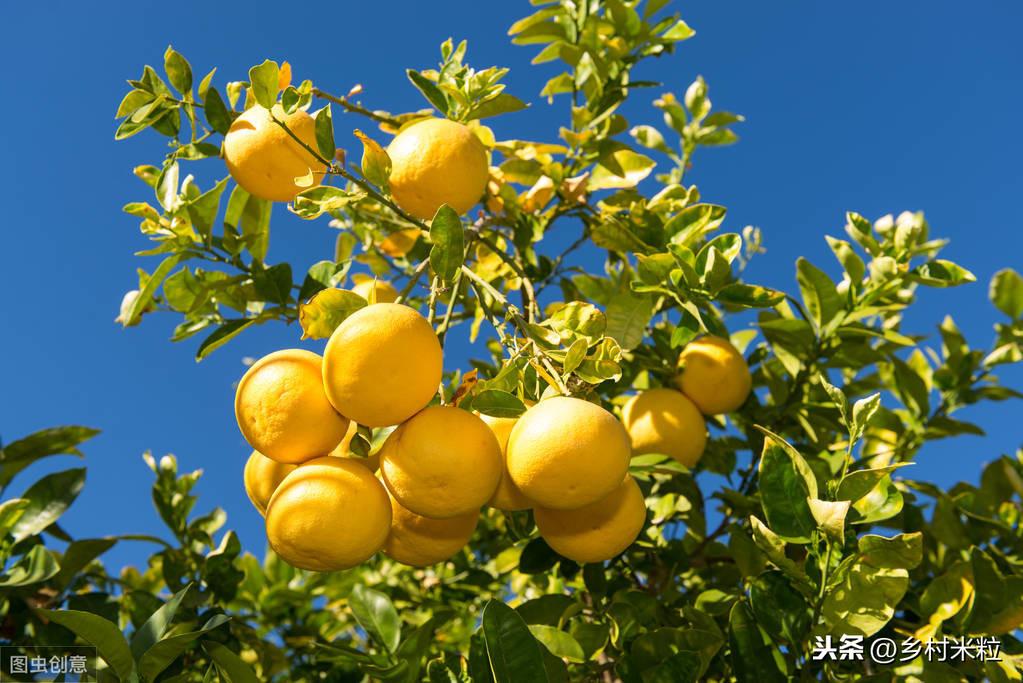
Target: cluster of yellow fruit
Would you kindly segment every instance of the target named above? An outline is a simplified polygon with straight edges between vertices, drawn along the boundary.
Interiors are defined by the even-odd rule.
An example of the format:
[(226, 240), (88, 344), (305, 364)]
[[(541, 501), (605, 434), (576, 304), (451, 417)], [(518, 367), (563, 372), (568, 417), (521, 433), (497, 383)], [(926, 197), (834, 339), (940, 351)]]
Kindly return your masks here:
[[(360, 310), (341, 323), (328, 342), (324, 356), (298, 349), (275, 352), (255, 362), (239, 383), (234, 406), (243, 437), (256, 449), (245, 467), (245, 486), (252, 501), (266, 517), (267, 536), (273, 549), (291, 565), (324, 572), (354, 566), (381, 550), (397, 562), (421, 567), (447, 560), (469, 542), (483, 505), (509, 511), (532, 509), (540, 534), (557, 553), (579, 562), (600, 562), (620, 554), (640, 535), (645, 518), (644, 496), (627, 470), (632, 455), (663, 452), (692, 467), (701, 454), (707, 438), (701, 412), (733, 410), (750, 391), (750, 374), (740, 354), (727, 341), (708, 336), (689, 345), (681, 354), (679, 384), (696, 402), (674, 389), (650, 389), (629, 400), (621, 422), (601, 406), (578, 398), (552, 395), (531, 406), (518, 418), (483, 417), (454, 406), (429, 405), (441, 378), (442, 352), (431, 327), (415, 310), (398, 304), (377, 303)], [(373, 427), (395, 427), (372, 458), (357, 457), (348, 450), (357, 423)]]
[[(577, 398), (556, 395), (540, 400), (517, 419), (480, 416), (454, 406), (430, 405), (442, 379), (442, 349), (430, 324), (415, 309), (395, 303), (399, 293), (387, 282), (357, 280), (353, 291), (372, 303), (346, 318), (331, 335), (323, 356), (297, 348), (273, 353), (253, 364), (238, 385), (234, 409), (243, 436), (255, 450), (245, 467), (245, 489), (264, 516), (270, 546), (291, 565), (320, 572), (353, 567), (380, 551), (406, 565), (425, 566), (449, 559), (470, 540), (483, 505), (510, 511), (531, 509), (541, 535), (557, 553), (579, 562), (600, 562), (621, 553), (640, 535), (645, 519), (644, 496), (628, 470), (631, 456), (654, 452), (668, 454), (691, 468), (701, 456), (707, 439), (702, 415), (732, 411), (746, 399), (752, 382), (742, 356), (726, 341), (708, 337), (689, 344), (680, 357), (679, 389), (652, 389), (632, 398), (624, 407), (622, 422), (599, 405)], [(488, 178), (487, 150), (469, 127), (449, 120), (423, 119), (403, 126), (387, 149), (392, 164), (388, 187), (397, 205), (416, 218), (429, 221), (443, 203), (463, 215), (482, 198)], [(223, 152), (230, 175), (250, 194), (271, 201), (289, 201), (307, 187), (321, 183), (327, 166), (309, 151), (317, 148), (314, 120), (302, 110), (288, 114), (279, 105), (270, 110), (255, 105), (238, 116), (224, 139)], [(371, 458), (359, 458), (349, 451), (357, 426), (394, 429)], [(407, 252), (419, 237), (418, 228), (393, 233), (379, 246), (392, 255)]]

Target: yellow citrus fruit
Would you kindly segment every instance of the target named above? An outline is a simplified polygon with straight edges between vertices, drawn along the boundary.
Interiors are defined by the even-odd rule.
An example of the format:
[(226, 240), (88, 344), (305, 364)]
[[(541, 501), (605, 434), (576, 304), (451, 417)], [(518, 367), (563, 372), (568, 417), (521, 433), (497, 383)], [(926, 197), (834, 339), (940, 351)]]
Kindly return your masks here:
[(238, 384), (235, 400), (236, 419), (246, 441), (263, 455), (279, 462), (295, 464), (327, 454), (340, 442), (349, 426), (349, 420), (337, 412), (328, 401), (322, 382), (322, 358), (316, 353), (299, 349), (288, 349), (269, 354), (252, 365)]
[(400, 207), (416, 217), (425, 220), (431, 219), (442, 204), (447, 204), (459, 214), (464, 214), (482, 198), (488, 179), (488, 161), (486, 149), (471, 129), (460, 123), (444, 119), (427, 119), (409, 125), (396, 135), (387, 150), (392, 162), (389, 184), (393, 197)]
[(680, 355), (679, 362), (680, 375), (676, 379), (677, 386), (705, 415), (716, 415), (734, 411), (744, 403), (752, 388), (752, 377), (744, 358), (728, 340), (713, 336), (705, 336), (687, 344)]
[(245, 489), (250, 500), (260, 513), (265, 516), (268, 503), (272, 495), (286, 475), (295, 469), (296, 465), (280, 463), (265, 456), (254, 450), (245, 464), (243, 477)]
[[(252, 195), (270, 201), (287, 202), (304, 189), (295, 183), (295, 179), (307, 176), (312, 171), (312, 186), (319, 185), (327, 168), (293, 139), (271, 119), (270, 111), (257, 105), (251, 107), (234, 120), (223, 142), (223, 154), (229, 173), (239, 185)], [(295, 135), (312, 149), (316, 149), (315, 124), (312, 117), (300, 109), (289, 115), (277, 104), (273, 111), (277, 119), (282, 120)]]
[(673, 389), (655, 388), (643, 392), (629, 399), (623, 409), (623, 423), (631, 439), (633, 455), (655, 453), (668, 455), (689, 468), (694, 467), (703, 454), (707, 439), (706, 426), (703, 416), (694, 403), (683, 394)]
[(542, 537), (559, 554), (580, 563), (604, 561), (613, 558), (631, 545), (639, 535), (644, 524), (646, 512), (643, 495), (634, 479), (630, 476), (623, 479), (612, 492), (597, 501), (577, 509), (569, 510), (550, 509), (538, 507), (534, 509), (535, 521)]
[(525, 412), (510, 433), (507, 449), (507, 470), (512, 480), (525, 496), (537, 505), (559, 509), (578, 508), (604, 497), (619, 485), (626, 473), (631, 455), (629, 437), (622, 425), (613, 415), (599, 406), (579, 398), (556, 396), (543, 400)]
[(356, 280), (356, 284), (352, 287), (351, 291), (367, 300), (370, 300), (371, 293), (375, 291), (375, 303), (392, 303), (398, 298), (399, 292), (389, 282), (365, 277)]
[(372, 472), (376, 472), (379, 467), (379, 448), (371, 448), (370, 453), (364, 457), (358, 455), (351, 451), (351, 442), (357, 431), (358, 426), (355, 422), (351, 422), (349, 428), (341, 442), (338, 445), (330, 454), (331, 456), (348, 458), (366, 467)]
[(397, 258), (404, 256), (413, 248), (421, 233), (420, 229), (415, 228), (391, 232), (379, 245), (381, 250), (389, 256)]
[(402, 506), (417, 514), (436, 519), (447, 519), (479, 510), (494, 494), (502, 474), (501, 449), (492, 431), (480, 418), (467, 411), (451, 406), (432, 406), (423, 410), (397, 428), (386, 440), (380, 452), (380, 471), (387, 488)]
[(365, 561), (382, 548), (390, 530), (391, 509), (386, 490), (376, 477), (367, 469), (349, 459), (325, 456), (308, 462), (298, 467), (285, 478), (271, 498), (266, 515), (267, 536), (272, 549), (287, 562), (295, 567), (317, 571), (333, 571), (352, 567)]
[(391, 501), (392, 515), (391, 529), (383, 548), (385, 554), (396, 561), (407, 565), (421, 567), (435, 564), (449, 559), (468, 543), (475, 529), (479, 516), (478, 509), (461, 515), (445, 519), (433, 519), (419, 515), (403, 507), (392, 497)]
[(323, 367), (323, 383), (328, 398), (337, 411), (360, 424), (372, 427), (385, 427), (403, 422), (427, 405), (435, 394), (442, 378), (442, 350), (434, 330), (424, 317), (408, 306), (390, 303), (378, 303), (360, 309), (343, 321), (332, 334), (326, 346)]
[[(507, 511), (515, 511), (528, 509), (533, 507), (533, 503), (522, 493), (511, 479), (505, 463), (497, 489), (487, 504), (492, 507)], [(502, 454), (506, 459), (508, 438), (518, 418), (504, 418), (480, 415), (481, 419), (488, 425), (494, 434), (501, 448)]]

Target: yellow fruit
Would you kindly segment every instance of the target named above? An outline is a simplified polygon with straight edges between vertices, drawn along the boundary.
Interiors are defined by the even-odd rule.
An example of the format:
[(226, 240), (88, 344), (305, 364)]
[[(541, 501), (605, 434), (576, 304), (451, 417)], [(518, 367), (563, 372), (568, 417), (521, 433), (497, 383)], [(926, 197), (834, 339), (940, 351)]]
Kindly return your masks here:
[(559, 554), (580, 563), (605, 561), (621, 553), (634, 542), (642, 530), (646, 513), (643, 495), (632, 476), (625, 478), (611, 493), (595, 502), (580, 508), (571, 510), (562, 510), (537, 507), (534, 511), (536, 523), (542, 537)]
[(666, 454), (689, 468), (693, 468), (702, 456), (707, 440), (706, 425), (703, 417), (696, 405), (683, 394), (673, 389), (655, 388), (643, 392), (629, 399), (623, 409), (623, 423), (631, 439), (633, 456), (651, 453)]
[(336, 412), (327, 399), (322, 382), (322, 357), (309, 351), (298, 349), (288, 349), (269, 354), (252, 365), (238, 384), (235, 400), (236, 419), (246, 441), (263, 455), (279, 462), (295, 464), (327, 454), (340, 442), (349, 426), (349, 420)]
[[(487, 504), (491, 507), (507, 511), (515, 511), (528, 509), (533, 507), (533, 503), (521, 492), (511, 479), (505, 463), (497, 489)], [(514, 418), (501, 418), (484, 415), (479, 416), (490, 428), (494, 434), (501, 448), (502, 455), (506, 458), (508, 440), (512, 429), (518, 420)]]
[(511, 431), (507, 448), (507, 468), (512, 480), (525, 496), (541, 506), (558, 509), (578, 508), (604, 497), (619, 485), (626, 473), (631, 455), (629, 437), (622, 425), (613, 415), (599, 406), (578, 398), (556, 396), (543, 400), (525, 412)]
[(349, 428), (341, 442), (338, 445), (330, 454), (331, 456), (348, 458), (366, 467), (372, 472), (376, 472), (379, 467), (379, 448), (375, 449), (371, 448), (370, 453), (365, 457), (357, 455), (350, 450), (351, 442), (357, 431), (358, 426), (355, 422), (351, 422)]
[(442, 377), (442, 349), (432, 327), (418, 312), (407, 306), (390, 303), (378, 303), (358, 310), (338, 326), (327, 343), (323, 366), (323, 382), (328, 398), (337, 411), (360, 424), (372, 427), (390, 426), (403, 422), (427, 405), (436, 392)]
[(246, 463), (243, 476), (245, 489), (250, 500), (260, 513), (265, 516), (268, 503), (272, 495), (286, 475), (295, 469), (296, 465), (280, 463), (264, 456), (257, 451), (253, 451)]
[(380, 470), (387, 488), (402, 506), (417, 514), (436, 519), (446, 519), (478, 511), (493, 495), (501, 478), (502, 466), (501, 449), (492, 431), (480, 418), (467, 411), (451, 406), (432, 406), (425, 409), (397, 428), (386, 440), (380, 452)]
[(300, 466), (285, 478), (270, 500), (266, 520), (267, 536), (272, 549), (287, 562), (295, 567), (317, 571), (333, 571), (352, 567), (367, 560), (382, 547), (390, 531), (391, 509), (386, 490), (376, 477), (364, 467), (348, 459), (328, 456), (316, 459)]
[(752, 388), (752, 377), (744, 358), (728, 340), (718, 337), (706, 336), (689, 343), (683, 350), (679, 359), (680, 374), (676, 379), (677, 386), (705, 415), (715, 415), (735, 411), (744, 403)]
[(379, 245), (381, 250), (389, 256), (397, 258), (404, 256), (412, 249), (420, 236), (421, 232), (418, 228), (411, 228), (390, 233)]
[[(295, 178), (305, 177), (312, 171), (312, 186), (319, 185), (327, 168), (287, 134), (284, 129), (272, 121), (269, 110), (257, 105), (249, 108), (233, 122), (223, 141), (223, 154), (229, 172), (236, 182), (252, 195), (270, 201), (287, 202), (304, 189), (295, 183)], [(288, 116), (277, 104), (273, 109), (275, 117), (284, 122), (293, 133), (312, 149), (316, 149), (315, 124), (313, 118), (301, 109)]]
[(383, 548), (383, 552), (396, 561), (407, 565), (421, 567), (435, 564), (449, 559), (468, 543), (475, 529), (479, 515), (478, 509), (462, 515), (446, 519), (433, 519), (416, 514), (404, 508), (393, 498), (391, 499), (392, 521), (391, 529)]
[(481, 199), (488, 180), (488, 161), (486, 149), (470, 128), (462, 124), (444, 119), (428, 119), (408, 125), (393, 139), (387, 150), (392, 162), (389, 184), (394, 199), (402, 209), (423, 220), (430, 220), (441, 205), (446, 203), (460, 215), (465, 213)]
[(375, 290), (375, 303), (392, 303), (399, 297), (399, 292), (387, 281), (376, 280), (372, 278), (366, 278), (357, 280), (351, 291), (369, 301), (372, 292)]

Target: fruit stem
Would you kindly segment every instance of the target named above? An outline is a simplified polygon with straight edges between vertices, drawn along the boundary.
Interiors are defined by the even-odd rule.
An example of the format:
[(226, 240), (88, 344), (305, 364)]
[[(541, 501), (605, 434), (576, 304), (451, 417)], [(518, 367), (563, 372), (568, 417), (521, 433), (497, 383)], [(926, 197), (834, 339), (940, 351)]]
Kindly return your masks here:
[(527, 297), (527, 315), (532, 319), (535, 313), (538, 313), (538, 306), (533, 285), (530, 279), (516, 261), (509, 255), (499, 248), (497, 244), (489, 238), (481, 233), (476, 233), (476, 239), (494, 253), (515, 272), (525, 290)]
[(420, 278), (425, 271), (429, 264), (428, 258), (419, 263), (410, 277), (408, 282), (399, 294), (394, 303), (403, 303), (417, 284)]
[(437, 332), (439, 340), (442, 346), (447, 332), (451, 324), (452, 316), (456, 303), (461, 283), (462, 275), (460, 270), (456, 275), (452, 284), (450, 295), (441, 325)]
[(348, 111), (360, 114), (375, 121), (397, 128), (401, 126), (401, 121), (397, 119), (376, 113), (361, 106), (353, 103), (344, 98), (336, 96), (314, 87), (311, 92), (315, 96), (340, 106)]

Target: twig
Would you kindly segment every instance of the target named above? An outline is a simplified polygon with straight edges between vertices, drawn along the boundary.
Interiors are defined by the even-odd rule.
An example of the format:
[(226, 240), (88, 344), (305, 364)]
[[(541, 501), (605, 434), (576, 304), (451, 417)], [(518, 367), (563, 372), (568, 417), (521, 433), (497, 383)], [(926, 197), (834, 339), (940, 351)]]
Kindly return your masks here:
[(402, 123), (397, 119), (382, 115), (351, 102), (344, 98), (333, 95), (318, 88), (313, 88), (311, 93), (315, 96), (338, 105), (351, 112), (360, 114), (378, 122), (392, 126), (399, 127)]
[(425, 259), (421, 262), (420, 262), (410, 277), (408, 282), (401, 291), (394, 303), (403, 303), (407, 298), (418, 282), (421, 276), (425, 271), (429, 264), (429, 260)]

